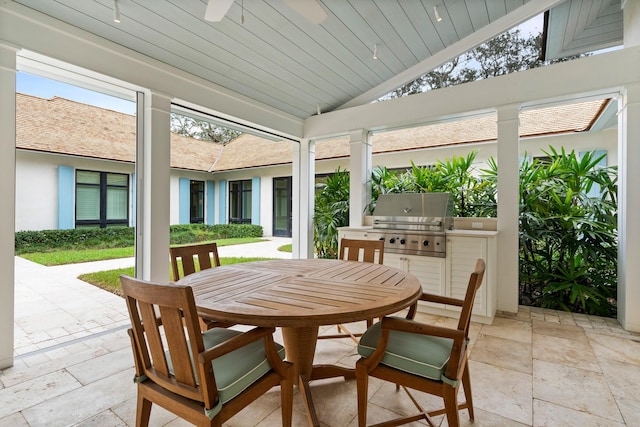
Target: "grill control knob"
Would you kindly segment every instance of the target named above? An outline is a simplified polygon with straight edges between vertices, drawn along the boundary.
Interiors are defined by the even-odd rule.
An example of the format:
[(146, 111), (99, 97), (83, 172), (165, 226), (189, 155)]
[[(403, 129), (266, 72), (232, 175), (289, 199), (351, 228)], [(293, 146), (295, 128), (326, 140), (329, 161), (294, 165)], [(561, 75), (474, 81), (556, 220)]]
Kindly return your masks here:
[(393, 244), (393, 242), (394, 244), (396, 239), (394, 238), (390, 238), (389, 243)]
[(386, 239), (384, 237), (380, 237), (379, 239), (380, 241), (384, 241)]
[(429, 246), (430, 244), (429, 240), (424, 240), (423, 242), (423, 246)]
[(401, 239), (400, 242), (400, 244), (405, 244), (406, 240), (405, 242), (405, 239)]

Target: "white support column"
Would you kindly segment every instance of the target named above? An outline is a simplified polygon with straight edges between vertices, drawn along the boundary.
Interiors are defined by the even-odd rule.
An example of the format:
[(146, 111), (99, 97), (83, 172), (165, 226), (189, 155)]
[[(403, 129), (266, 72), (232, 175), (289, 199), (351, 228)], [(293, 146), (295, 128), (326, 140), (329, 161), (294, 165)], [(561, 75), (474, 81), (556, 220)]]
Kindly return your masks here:
[(165, 95), (153, 92), (146, 92), (144, 98), (144, 120), (142, 144), (142, 157), (136, 160), (140, 164), (136, 175), (141, 177), (139, 181), (143, 190), (138, 192), (138, 210), (137, 237), (142, 243), (138, 242), (136, 256), (142, 258), (141, 262), (137, 263), (138, 268), (143, 270), (135, 272), (137, 276), (146, 280), (165, 282), (169, 281), (169, 255), (170, 197), (170, 117), (171, 99)]
[(636, 0), (623, 0), (622, 4), (623, 14), (623, 43), (625, 48), (640, 45), (640, 3)]
[(371, 137), (367, 130), (358, 130), (350, 133), (350, 203), (349, 226), (361, 226), (363, 223), (363, 217), (371, 198), (371, 189), (370, 182), (371, 174), (372, 154)]
[(2, 276), (0, 283), (0, 370), (13, 365), (14, 335), (14, 322), (15, 268), (14, 254), (15, 230), (15, 158), (16, 136), (16, 49), (10, 46), (0, 44), (0, 169), (3, 175), (0, 181), (0, 198), (2, 202), (0, 206), (0, 269)]
[(640, 157), (640, 123), (640, 84), (626, 87), (618, 101), (619, 106), (618, 123), (618, 239), (618, 284), (617, 295), (618, 319), (623, 327), (628, 331), (640, 332), (640, 311), (638, 307), (640, 300), (640, 262), (640, 223), (637, 216), (640, 211), (640, 192), (637, 187), (640, 182), (640, 171), (637, 161)]
[(498, 284), (497, 310), (516, 313), (518, 309), (519, 297), (519, 242), (518, 238), (519, 214), (519, 105), (506, 105), (498, 108), (497, 135), (497, 147), (498, 181), (497, 185), (498, 217), (497, 226), (498, 232), (497, 250), (498, 268), (497, 274)]
[(298, 143), (293, 141), (292, 192), (292, 230), (293, 258), (305, 259), (314, 257), (314, 243), (313, 222), (315, 183), (315, 142), (304, 139)]

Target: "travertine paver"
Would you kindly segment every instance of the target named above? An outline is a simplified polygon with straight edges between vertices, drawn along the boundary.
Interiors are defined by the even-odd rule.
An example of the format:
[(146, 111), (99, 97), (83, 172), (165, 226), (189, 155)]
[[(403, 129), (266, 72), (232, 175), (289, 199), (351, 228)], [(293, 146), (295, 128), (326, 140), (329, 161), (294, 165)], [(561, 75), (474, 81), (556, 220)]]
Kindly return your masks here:
[[(15, 366), (0, 372), (0, 426), (133, 426), (135, 418), (135, 386), (132, 381), (133, 366), (127, 333), (128, 317), (123, 299), (75, 279), (80, 273), (132, 265), (133, 260), (114, 260), (104, 263), (47, 268), (16, 258), (16, 351)], [(470, 367), (477, 421), (470, 425), (466, 411), (461, 412), (462, 425), (497, 426), (625, 426), (639, 425), (640, 419), (640, 335), (625, 331), (615, 320), (521, 306), (517, 314), (500, 313), (492, 325), (471, 324)], [(355, 382), (334, 379), (312, 383), (314, 401), (322, 426), (355, 426), (357, 409)], [(370, 386), (369, 423), (380, 422), (399, 413), (413, 412), (409, 399), (392, 385), (373, 379)], [(265, 427), (280, 424), (278, 392), (275, 388), (233, 419), (229, 426)], [(352, 367), (358, 358), (352, 340), (323, 340), (318, 343), (315, 363), (334, 363)], [(275, 248), (287, 240), (274, 242), (220, 248), (221, 256), (272, 256)], [(184, 426), (189, 425), (160, 408), (153, 408), (151, 422), (155, 426)], [(294, 426), (307, 426), (302, 401), (296, 392), (294, 404)], [(432, 314), (418, 313), (417, 318), (426, 323), (451, 326), (456, 322)], [(441, 404), (431, 396), (416, 392), (417, 401), (429, 408)], [(447, 425), (444, 416), (434, 418), (437, 425)], [(334, 330), (327, 326), (320, 333)], [(282, 340), (277, 330), (276, 340)]]

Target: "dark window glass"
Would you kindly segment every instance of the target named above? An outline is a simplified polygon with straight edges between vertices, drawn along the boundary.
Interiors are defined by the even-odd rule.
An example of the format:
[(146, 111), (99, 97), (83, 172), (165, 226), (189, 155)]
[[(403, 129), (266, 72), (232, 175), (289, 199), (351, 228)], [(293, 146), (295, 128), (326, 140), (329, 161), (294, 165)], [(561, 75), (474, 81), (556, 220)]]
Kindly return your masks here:
[(77, 170), (76, 175), (76, 227), (97, 227), (104, 228), (110, 226), (128, 226), (128, 209), (129, 177), (125, 174)]
[(196, 181), (192, 180), (190, 183), (190, 223), (204, 223), (204, 181)]
[(252, 184), (251, 180), (242, 180), (240, 181), (231, 181), (229, 188), (229, 198), (230, 202), (229, 211), (229, 223), (251, 223), (252, 197)]

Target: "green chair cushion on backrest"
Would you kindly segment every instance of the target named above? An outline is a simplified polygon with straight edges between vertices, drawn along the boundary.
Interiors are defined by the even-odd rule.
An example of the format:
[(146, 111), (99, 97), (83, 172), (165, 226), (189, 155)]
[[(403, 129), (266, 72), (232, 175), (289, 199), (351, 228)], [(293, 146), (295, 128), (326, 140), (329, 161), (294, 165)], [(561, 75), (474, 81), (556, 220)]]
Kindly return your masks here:
[[(416, 375), (438, 381), (452, 382), (444, 374), (450, 355), (453, 343), (451, 339), (391, 330), (389, 335), (389, 339), (386, 351), (381, 362), (384, 365)], [(381, 322), (377, 322), (365, 332), (361, 338), (358, 347), (358, 353), (364, 357), (368, 357), (375, 351), (381, 336)]]

